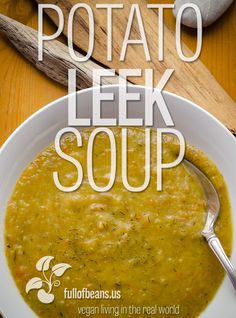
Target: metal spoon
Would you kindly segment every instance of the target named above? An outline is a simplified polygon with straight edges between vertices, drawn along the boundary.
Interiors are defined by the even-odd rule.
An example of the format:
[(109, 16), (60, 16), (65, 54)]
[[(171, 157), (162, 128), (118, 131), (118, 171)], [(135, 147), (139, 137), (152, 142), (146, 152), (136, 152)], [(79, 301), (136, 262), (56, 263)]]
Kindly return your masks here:
[(200, 170), (194, 165), (185, 159), (184, 161), (184, 165), (195, 173), (200, 181), (203, 187), (206, 197), (208, 205), (207, 208), (207, 215), (205, 225), (202, 234), (206, 239), (210, 247), (222, 265), (231, 281), (236, 291), (236, 270), (231, 263), (214, 231), (214, 225), (218, 217), (220, 210), (220, 203), (217, 191), (211, 182), (204, 173)]

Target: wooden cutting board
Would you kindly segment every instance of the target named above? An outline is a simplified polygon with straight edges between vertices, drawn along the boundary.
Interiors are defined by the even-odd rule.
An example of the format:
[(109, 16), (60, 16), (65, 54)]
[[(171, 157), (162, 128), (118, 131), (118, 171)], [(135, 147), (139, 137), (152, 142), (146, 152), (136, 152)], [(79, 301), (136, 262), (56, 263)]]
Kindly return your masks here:
[[(128, 1), (112, 1), (112, 3), (124, 3), (124, 9), (120, 9), (114, 10), (113, 17), (113, 58), (112, 62), (108, 62), (106, 58), (107, 45), (106, 22), (106, 10), (94, 8), (97, 3), (109, 3), (109, 1), (90, 1), (86, 0), (82, 2), (89, 4), (92, 7), (95, 18), (95, 44), (93, 54), (93, 58), (104, 65), (117, 70), (120, 68), (150, 68), (154, 69), (156, 84), (161, 77), (164, 71), (168, 68), (174, 68), (175, 72), (165, 89), (191, 100), (207, 110), (214, 115), (233, 131), (236, 132), (236, 104), (218, 83), (208, 70), (199, 59), (192, 63), (185, 63), (180, 60), (176, 51), (175, 44), (175, 34), (169, 30), (165, 25), (164, 30), (164, 62), (159, 62), (157, 57), (158, 47), (158, 19), (157, 12), (146, 8), (146, 1)], [(143, 19), (152, 61), (146, 62), (143, 50), (141, 46), (129, 46), (125, 61), (121, 62), (120, 57), (121, 47), (127, 23), (130, 7), (132, 3), (139, 3)], [(74, 42), (76, 46), (86, 52), (88, 45), (88, 20), (84, 10), (80, 10), (75, 14), (74, 25)], [(79, 2), (75, 0), (57, 0), (56, 4), (63, 10), (65, 21), (64, 33), (67, 35), (67, 27), (68, 13), (72, 6)], [(54, 22), (58, 25), (58, 18), (54, 10), (48, 10), (47, 13)], [(144, 78), (131, 78), (135, 84), (144, 84)], [(139, 32), (135, 21), (132, 31), (132, 34), (137, 37)], [(191, 55), (191, 51), (187, 47), (183, 45), (183, 49), (186, 55)], [(38, 3), (55, 3), (53, 0), (37, 0)]]

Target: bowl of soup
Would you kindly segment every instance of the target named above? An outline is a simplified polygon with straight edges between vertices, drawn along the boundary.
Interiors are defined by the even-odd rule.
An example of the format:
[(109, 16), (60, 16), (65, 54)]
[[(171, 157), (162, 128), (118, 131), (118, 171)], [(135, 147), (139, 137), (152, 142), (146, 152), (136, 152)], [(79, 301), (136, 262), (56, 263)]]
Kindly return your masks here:
[[(88, 149), (94, 128), (78, 127), (79, 135), (69, 132), (61, 139), (61, 149), (67, 157), (61, 158), (55, 148), (54, 140), (59, 130), (68, 126), (68, 97), (66, 96), (43, 108), (28, 119), (17, 129), (2, 147), (0, 153), (0, 179), (1, 183), (0, 200), (1, 247), (0, 252), (0, 280), (3, 287), (0, 291), (0, 310), (5, 317), (109, 317), (114, 316), (127, 317), (138, 316), (142, 317), (168, 315), (182, 317), (221, 317), (223, 307), (225, 316), (231, 318), (236, 309), (235, 293), (221, 266), (201, 235), (206, 215), (206, 201), (203, 190), (196, 176), (182, 163), (175, 167), (163, 171), (163, 191), (157, 191), (157, 131), (165, 126), (160, 112), (154, 108), (154, 126), (148, 128), (150, 141), (150, 179), (146, 188), (141, 191), (129, 191), (125, 185), (129, 184), (130, 188), (136, 189), (143, 184), (145, 172), (146, 129), (139, 127), (126, 127), (128, 177), (124, 178), (122, 165), (124, 156), (122, 149), (125, 127), (111, 127), (104, 129), (94, 137), (93, 158), (88, 160)], [(211, 115), (193, 103), (176, 95), (164, 91), (163, 95), (174, 123), (174, 128), (182, 133), (186, 141), (185, 157), (201, 169), (210, 179), (217, 189), (221, 204), (220, 216), (216, 226), (216, 232), (232, 262), (236, 264), (236, 253), (233, 239), (236, 216), (235, 212), (236, 172), (233, 165), (236, 160), (236, 141), (229, 131)], [(77, 93), (78, 116), (82, 118), (92, 118), (92, 104), (94, 91), (99, 88), (90, 88)], [(106, 101), (102, 106), (102, 117), (118, 119), (119, 115), (119, 86), (103, 87), (104, 92), (115, 93), (114, 101)], [(133, 118), (144, 118), (145, 87), (131, 86), (128, 91), (141, 94), (140, 101), (130, 102), (128, 106), (128, 117)], [(175, 160), (179, 152), (179, 142), (173, 135), (167, 134), (163, 136), (163, 161), (170, 162)], [(63, 192), (54, 184), (53, 175), (56, 171), (59, 183), (66, 189), (77, 183), (79, 168), (67, 158), (74, 158), (83, 170), (83, 179), (79, 188)], [(109, 190), (102, 191), (110, 181), (113, 139), (116, 151), (115, 179)], [(89, 172), (88, 164), (93, 165), (93, 175)], [(109, 139), (106, 129), (112, 132), (113, 137)], [(92, 187), (91, 183), (97, 184), (98, 191)]]

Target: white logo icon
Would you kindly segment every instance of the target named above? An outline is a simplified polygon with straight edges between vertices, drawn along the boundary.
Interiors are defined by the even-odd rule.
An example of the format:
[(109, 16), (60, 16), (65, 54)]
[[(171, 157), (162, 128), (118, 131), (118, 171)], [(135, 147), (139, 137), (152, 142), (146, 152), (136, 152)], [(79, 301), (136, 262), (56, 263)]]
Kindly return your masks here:
[[(25, 290), (27, 294), (32, 290), (34, 289), (38, 289), (38, 291), (37, 296), (40, 302), (47, 304), (52, 303), (55, 297), (53, 293), (51, 293), (53, 289), (53, 287), (57, 287), (60, 286), (60, 280), (57, 279), (53, 280), (53, 276), (60, 277), (64, 274), (67, 269), (71, 268), (70, 264), (65, 263), (61, 263), (54, 265), (51, 269), (50, 266), (50, 262), (55, 258), (52, 256), (45, 256), (38, 260), (36, 264), (36, 269), (41, 272), (42, 272), (43, 278), (35, 277), (32, 278), (27, 282)], [(44, 290), (44, 286), (45, 284), (46, 288)]]

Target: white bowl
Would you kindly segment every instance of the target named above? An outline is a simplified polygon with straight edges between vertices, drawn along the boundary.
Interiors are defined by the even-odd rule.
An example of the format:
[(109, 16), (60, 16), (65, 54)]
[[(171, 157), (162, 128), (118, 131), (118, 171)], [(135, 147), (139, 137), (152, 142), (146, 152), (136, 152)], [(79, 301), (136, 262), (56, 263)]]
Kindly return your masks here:
[[(24, 169), (34, 158), (38, 153), (46, 147), (49, 143), (53, 142), (56, 134), (60, 129), (67, 126), (67, 95), (53, 102), (34, 114), (21, 125), (11, 136), (2, 147), (0, 153), (0, 225), (1, 229), (0, 244), (0, 310), (7, 318), (32, 317), (37, 317), (34, 313), (24, 301), (17, 288), (10, 273), (5, 255), (4, 246), (4, 225), (6, 206), (18, 178)], [(227, 184), (231, 201), (233, 217), (233, 224), (236, 225), (236, 140), (228, 130), (217, 120), (211, 115), (198, 106), (187, 100), (176, 95), (165, 92), (164, 97), (170, 112), (175, 123), (175, 127), (183, 133), (187, 141), (201, 149), (215, 162), (223, 175)], [(214, 299), (201, 315), (202, 318), (222, 318), (222, 316), (229, 318), (235, 317), (236, 309), (235, 293), (228, 279), (229, 278), (225, 278)], [(79, 106), (79, 116), (84, 117), (91, 116), (92, 97), (94, 88), (90, 88), (77, 93), (77, 99)], [(144, 117), (144, 101), (145, 91), (144, 87), (134, 86), (128, 90), (141, 93), (141, 102), (130, 102), (128, 113), (131, 117)], [(114, 92), (115, 96), (115, 102), (105, 102), (102, 111), (104, 117), (110, 117), (117, 118), (118, 86), (107, 86), (104, 90)], [(163, 123), (159, 111), (154, 111), (155, 126), (163, 127)], [(234, 243), (232, 257), (232, 261), (236, 266), (236, 249)]]

